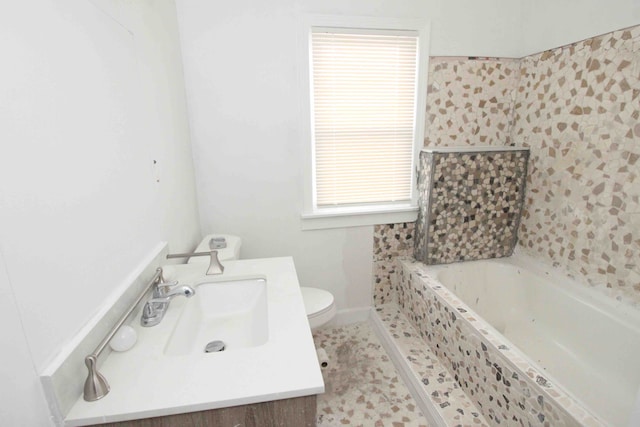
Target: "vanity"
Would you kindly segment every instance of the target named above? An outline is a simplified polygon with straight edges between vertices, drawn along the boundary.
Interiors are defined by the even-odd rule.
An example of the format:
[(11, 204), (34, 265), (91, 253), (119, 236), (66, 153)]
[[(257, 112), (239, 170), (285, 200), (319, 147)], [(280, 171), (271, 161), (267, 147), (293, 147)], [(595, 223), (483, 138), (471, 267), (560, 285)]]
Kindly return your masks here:
[[(122, 352), (109, 351), (98, 365), (99, 372), (108, 380), (110, 391), (97, 401), (89, 402), (78, 394), (60, 423), (65, 426), (95, 425), (148, 426), (152, 425), (209, 426), (296, 426), (315, 425), (316, 395), (324, 392), (324, 385), (292, 257), (227, 261), (223, 275), (206, 276), (206, 264), (165, 265), (163, 275), (167, 282), (175, 281), (195, 288), (194, 297), (173, 299), (161, 322), (152, 327), (141, 327), (142, 303), (127, 323), (137, 332), (137, 342), (130, 350)], [(224, 351), (209, 346), (212, 341), (224, 342)], [(56, 383), (55, 369), (45, 383)]]
[(316, 427), (316, 397), (311, 395), (306, 397), (294, 398), (240, 406), (151, 418), (100, 424), (105, 427), (185, 427), (189, 426), (208, 427), (295, 427)]

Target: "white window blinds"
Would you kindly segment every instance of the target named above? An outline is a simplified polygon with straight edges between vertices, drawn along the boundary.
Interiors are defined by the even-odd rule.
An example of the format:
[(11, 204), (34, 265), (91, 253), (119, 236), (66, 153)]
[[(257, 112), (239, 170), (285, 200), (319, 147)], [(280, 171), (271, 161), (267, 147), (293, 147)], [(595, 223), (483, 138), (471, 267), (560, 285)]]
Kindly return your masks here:
[(312, 36), (312, 81), (315, 178), (315, 199), (317, 207), (325, 207), (356, 204), (368, 204), (409, 201), (411, 197), (413, 148), (414, 144), (417, 74), (417, 35), (407, 32), (401, 35), (397, 32), (357, 33), (336, 29), (314, 29)]

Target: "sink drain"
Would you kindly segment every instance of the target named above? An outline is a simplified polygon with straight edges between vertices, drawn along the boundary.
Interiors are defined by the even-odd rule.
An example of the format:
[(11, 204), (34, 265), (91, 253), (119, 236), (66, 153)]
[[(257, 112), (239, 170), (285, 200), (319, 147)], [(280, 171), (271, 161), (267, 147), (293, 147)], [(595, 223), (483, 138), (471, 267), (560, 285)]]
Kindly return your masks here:
[(220, 352), (225, 350), (225, 344), (224, 342), (219, 340), (215, 340), (208, 343), (205, 348), (205, 353)]

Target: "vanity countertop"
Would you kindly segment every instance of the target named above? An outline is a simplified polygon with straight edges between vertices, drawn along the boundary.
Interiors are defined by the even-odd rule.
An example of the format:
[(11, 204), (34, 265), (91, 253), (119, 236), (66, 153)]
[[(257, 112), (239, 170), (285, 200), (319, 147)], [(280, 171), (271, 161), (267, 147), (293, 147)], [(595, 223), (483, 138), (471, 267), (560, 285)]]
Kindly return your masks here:
[(284, 399), (323, 393), (324, 385), (292, 258), (277, 258), (225, 261), (225, 274), (218, 276), (203, 276), (208, 265), (202, 264), (173, 265), (164, 267), (166, 280), (179, 280), (181, 284), (192, 285), (208, 281), (223, 281), (251, 277), (262, 277), (267, 279), (267, 294), (269, 339), (264, 345), (211, 354), (187, 355), (165, 355), (164, 351), (167, 341), (187, 299), (175, 297), (161, 324), (146, 329), (139, 325), (140, 309), (131, 324), (138, 334), (137, 344), (130, 350), (122, 353), (110, 352), (98, 370), (108, 379), (112, 390), (103, 398), (94, 402), (85, 402), (81, 396), (65, 418), (65, 426), (75, 426), (153, 417)]

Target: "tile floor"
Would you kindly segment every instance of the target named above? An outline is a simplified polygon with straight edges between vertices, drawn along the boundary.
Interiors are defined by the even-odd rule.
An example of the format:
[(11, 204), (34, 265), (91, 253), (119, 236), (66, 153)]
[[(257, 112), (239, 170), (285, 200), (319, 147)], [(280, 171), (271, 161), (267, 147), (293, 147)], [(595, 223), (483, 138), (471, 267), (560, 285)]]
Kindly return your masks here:
[(318, 397), (317, 427), (357, 426), (370, 427), (428, 427), (427, 422), (378, 339), (368, 323), (359, 323), (336, 328), (325, 328), (313, 334), (316, 347), (324, 347), (329, 359), (329, 365), (322, 370), (325, 383), (325, 393)]

